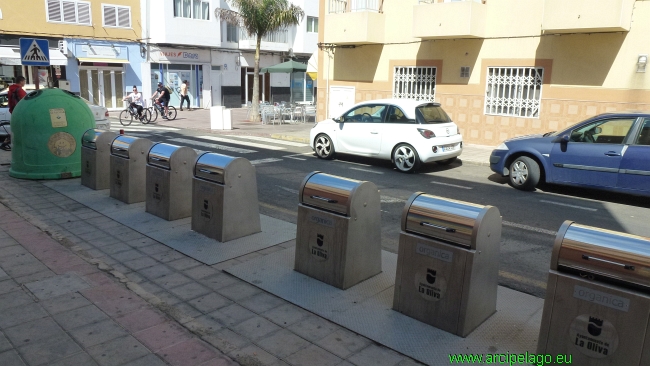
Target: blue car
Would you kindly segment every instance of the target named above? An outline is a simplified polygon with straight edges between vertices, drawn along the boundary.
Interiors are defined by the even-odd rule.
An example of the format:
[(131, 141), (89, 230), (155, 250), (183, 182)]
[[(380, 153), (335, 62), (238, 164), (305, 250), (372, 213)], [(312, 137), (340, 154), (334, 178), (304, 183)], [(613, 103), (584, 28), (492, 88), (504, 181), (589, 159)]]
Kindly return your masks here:
[(490, 157), (490, 169), (498, 174), (509, 177), (509, 182), (512, 187), (523, 190), (534, 190), (539, 182), (594, 188), (637, 195), (650, 196), (650, 113), (624, 112), (602, 114), (588, 119), (562, 131), (518, 137), (505, 141), (494, 150)]

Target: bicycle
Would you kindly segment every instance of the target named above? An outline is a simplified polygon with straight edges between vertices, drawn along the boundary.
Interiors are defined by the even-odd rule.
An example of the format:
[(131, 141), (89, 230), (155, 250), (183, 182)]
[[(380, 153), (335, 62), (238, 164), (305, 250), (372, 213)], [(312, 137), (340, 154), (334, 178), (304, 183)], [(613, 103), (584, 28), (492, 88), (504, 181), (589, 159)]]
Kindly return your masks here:
[(132, 123), (134, 118), (140, 120), (142, 124), (148, 124), (152, 119), (151, 113), (148, 109), (144, 108), (142, 110), (142, 118), (138, 117), (138, 113), (136, 108), (132, 107), (130, 103), (128, 107), (123, 110), (120, 114), (119, 118), (120, 122), (123, 126), (128, 126)]
[[(152, 116), (153, 120), (151, 121), (155, 121), (157, 118), (158, 114), (162, 115), (166, 114), (164, 112), (164, 107), (157, 101), (155, 101), (152, 106), (154, 111), (155, 111), (155, 115), (154, 117), (154, 112), (152, 112)], [(170, 105), (169, 107), (168, 105), (168, 111), (167, 118), (170, 120), (175, 120), (177, 116), (177, 113), (176, 108)]]

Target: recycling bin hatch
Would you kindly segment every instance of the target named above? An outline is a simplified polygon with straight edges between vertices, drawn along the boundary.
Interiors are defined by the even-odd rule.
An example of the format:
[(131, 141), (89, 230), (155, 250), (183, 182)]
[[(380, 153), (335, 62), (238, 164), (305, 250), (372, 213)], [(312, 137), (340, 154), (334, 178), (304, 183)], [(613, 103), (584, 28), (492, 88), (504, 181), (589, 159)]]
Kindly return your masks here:
[(109, 189), (110, 185), (110, 157), (111, 145), (117, 134), (113, 132), (93, 129), (89, 129), (82, 135), (81, 162), (81, 184), (95, 190), (100, 190)]
[(496, 311), (500, 239), (501, 235), (501, 215), (496, 207), (478, 205), (415, 192), (406, 203), (402, 215), (393, 305), (393, 309), (408, 316), (464, 338)]
[(156, 143), (150, 149), (147, 157), (146, 176), (146, 212), (170, 221), (191, 216), (192, 198), (191, 184), (193, 175), (192, 171), (197, 155), (193, 148), (161, 143)]
[(538, 344), (538, 353), (571, 355), (573, 364), (584, 365), (650, 365), (650, 238), (643, 237), (577, 224), (571, 221), (565, 221), (557, 234), (553, 248)]
[(213, 153), (205, 153), (199, 156), (194, 167), (194, 176), (192, 180), (192, 212), (191, 229), (208, 237), (221, 242), (225, 242), (260, 232), (261, 228), (255, 168), (246, 158), (234, 157)]
[(145, 201), (145, 196), (146, 192), (145, 188), (147, 155), (152, 145), (151, 141), (147, 139), (133, 137), (125, 135), (118, 135), (112, 142), (111, 146), (110, 165), (110, 197), (114, 198), (129, 204)]
[(298, 217), (294, 270), (340, 289), (346, 289), (381, 272), (381, 241), (380, 196), (375, 183), (364, 181), (359, 181), (313, 171), (302, 182), (299, 194)]

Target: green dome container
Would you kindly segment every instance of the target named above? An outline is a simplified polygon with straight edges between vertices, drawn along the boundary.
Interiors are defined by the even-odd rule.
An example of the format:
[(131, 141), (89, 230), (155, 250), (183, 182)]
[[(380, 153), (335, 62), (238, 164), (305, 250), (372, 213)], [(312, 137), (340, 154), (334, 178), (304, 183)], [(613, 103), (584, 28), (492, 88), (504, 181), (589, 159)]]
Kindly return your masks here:
[(43, 89), (28, 93), (15, 108), (11, 117), (12, 143), (12, 163), (9, 172), (11, 177), (26, 179), (57, 179), (81, 176), (81, 139), (85, 131), (95, 126), (94, 116), (89, 107), (84, 100), (70, 92), (59, 89)]

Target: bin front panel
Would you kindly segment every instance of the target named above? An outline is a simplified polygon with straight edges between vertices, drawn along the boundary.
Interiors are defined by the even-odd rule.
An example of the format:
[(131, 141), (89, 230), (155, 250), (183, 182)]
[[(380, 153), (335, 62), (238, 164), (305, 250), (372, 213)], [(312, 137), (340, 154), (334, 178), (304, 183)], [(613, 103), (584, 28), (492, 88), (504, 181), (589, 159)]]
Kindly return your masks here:
[(364, 182), (355, 180), (331, 175), (323, 173), (317, 173), (312, 175), (303, 183), (304, 185), (301, 190), (300, 203), (333, 212), (348, 216), (350, 215), (352, 196), (354, 190)]
[(122, 135), (118, 135), (113, 141), (111, 148), (111, 154), (125, 158), (129, 159), (129, 150), (131, 145), (139, 138)]
[(233, 157), (214, 153), (204, 153), (197, 159), (194, 170), (194, 177), (222, 184), (224, 184), (226, 166), (237, 158)]
[(169, 170), (171, 169), (170, 164), (170, 160), (171, 156), (180, 146), (163, 143), (157, 143), (152, 146), (149, 152), (147, 157), (147, 161), (150, 165)]

